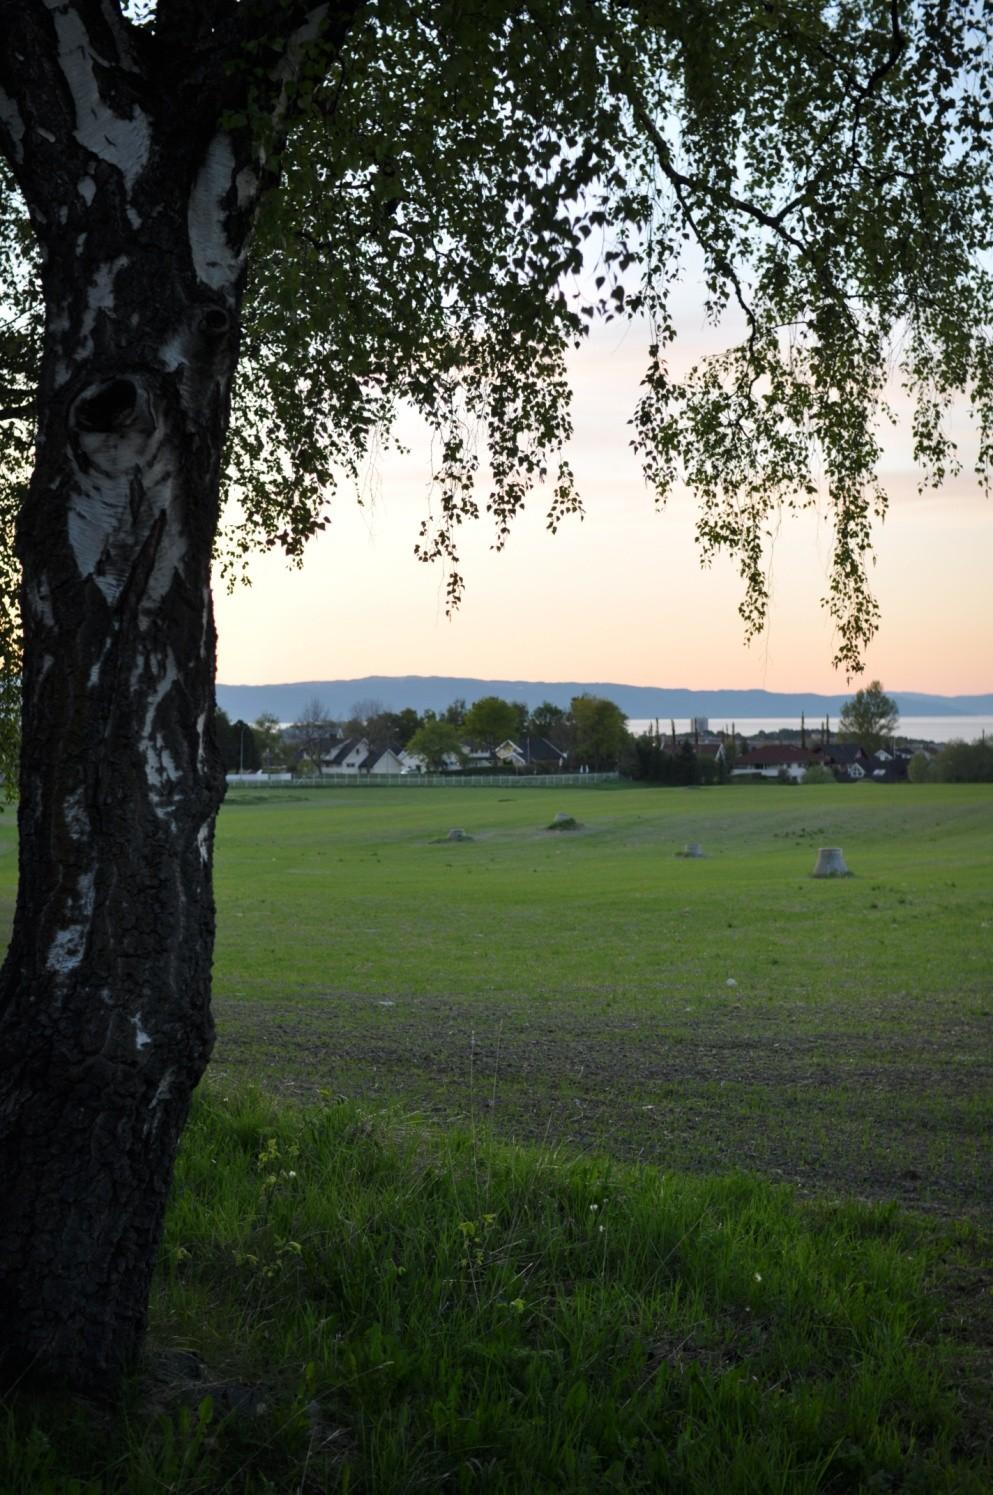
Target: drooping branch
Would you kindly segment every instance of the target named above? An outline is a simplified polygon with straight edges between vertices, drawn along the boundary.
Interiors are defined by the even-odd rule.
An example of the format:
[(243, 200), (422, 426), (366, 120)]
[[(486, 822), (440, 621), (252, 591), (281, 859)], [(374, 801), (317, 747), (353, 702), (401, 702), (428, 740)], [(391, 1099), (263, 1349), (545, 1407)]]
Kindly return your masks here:
[[(900, 18), (901, 0), (889, 0), (889, 33), (885, 52), (863, 83), (853, 74), (848, 74), (847, 108), (839, 110), (817, 139), (815, 156), (821, 162), (802, 185), (774, 212), (720, 184), (680, 170), (674, 162), (672, 150), (657, 124), (637, 82), (637, 56), (619, 26), (613, 30), (612, 39), (620, 65), (615, 77), (638, 125), (652, 145), (660, 171), (669, 182), (684, 210), (688, 193), (708, 201), (717, 208), (746, 218), (768, 231), (801, 257), (810, 259), (815, 247), (788, 227), (789, 220), (802, 209), (815, 203), (830, 174), (836, 174), (838, 163), (827, 152), (832, 138), (847, 126), (850, 138), (846, 155), (854, 163), (860, 124), (865, 104), (878, 93), (903, 56), (908, 42)], [(797, 42), (797, 36), (787, 24), (784, 38)], [(837, 60), (827, 53), (833, 66), (841, 68)]]
[(854, 155), (856, 138), (861, 120), (863, 107), (873, 95), (877, 93), (885, 79), (897, 66), (906, 46), (906, 38), (901, 25), (900, 13), (901, 5), (900, 0), (889, 0), (890, 33), (887, 51), (862, 85), (855, 92), (851, 131), (852, 151)]
[(773, 215), (755, 203), (739, 196), (717, 185), (679, 171), (675, 166), (670, 148), (637, 90), (629, 73), (625, 71), (624, 76), (624, 93), (636, 120), (654, 147), (659, 167), (676, 191), (682, 203), (686, 191), (710, 198), (718, 205), (749, 217), (761, 226), (769, 229), (796, 251), (803, 253), (806, 248), (802, 240), (785, 228), (785, 220), (805, 201), (805, 194), (794, 199)]

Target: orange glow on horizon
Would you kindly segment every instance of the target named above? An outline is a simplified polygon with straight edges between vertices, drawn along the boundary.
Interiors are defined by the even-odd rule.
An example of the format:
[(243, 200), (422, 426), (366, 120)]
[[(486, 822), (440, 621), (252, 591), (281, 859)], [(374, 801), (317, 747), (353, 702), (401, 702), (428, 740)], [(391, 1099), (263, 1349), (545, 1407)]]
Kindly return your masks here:
[[(585, 521), (567, 520), (554, 538), (546, 532), (540, 494), (516, 522), (505, 552), (495, 555), (485, 519), (461, 536), (467, 597), (452, 621), (444, 616), (444, 582), (440, 567), (419, 565), (412, 554), (418, 524), (426, 511), (428, 454), (383, 457), (376, 500), (360, 507), (343, 491), (331, 527), (312, 544), (301, 572), (270, 553), (253, 563), (253, 587), (217, 595), (220, 681), (231, 684), (409, 674), (624, 683), (697, 689), (738, 688), (836, 693), (857, 685), (832, 669), (833, 631), (819, 600), (825, 595), (831, 542), (830, 521), (814, 512), (783, 517), (773, 541), (770, 617), (764, 635), (746, 648), (737, 607), (742, 588), (733, 563), (724, 558), (701, 571), (693, 533), (692, 499), (679, 495), (658, 515), (628, 445), (628, 420), (642, 371), (641, 340), (602, 332), (575, 360), (576, 434), (570, 453), (586, 506)], [(882, 626), (868, 653), (865, 678), (880, 678), (888, 689), (952, 695), (993, 691), (993, 508), (963, 476), (937, 494), (919, 495), (906, 453), (894, 439), (882, 478), (892, 501), (886, 522), (878, 528), (872, 583), (882, 610)]]

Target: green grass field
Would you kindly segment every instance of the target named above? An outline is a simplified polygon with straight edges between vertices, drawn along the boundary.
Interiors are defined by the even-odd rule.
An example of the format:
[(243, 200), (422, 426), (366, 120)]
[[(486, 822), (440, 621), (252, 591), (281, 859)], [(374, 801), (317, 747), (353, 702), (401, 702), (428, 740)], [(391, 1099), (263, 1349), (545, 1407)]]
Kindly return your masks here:
[[(979, 786), (760, 788), (696, 790), (333, 790), (231, 795), (218, 823), (217, 1053), (184, 1139), (153, 1298), (148, 1358), (116, 1408), (0, 1400), (0, 1489), (7, 1495), (411, 1495), (415, 1493), (721, 1495), (986, 1495), (993, 1486), (993, 1251), (990, 1170), (993, 935), (993, 791)], [(854, 876), (825, 882), (809, 877), (819, 845), (841, 845)], [(0, 821), (0, 896), (13, 898), (13, 825)], [(557, 811), (575, 815), (579, 831), (546, 831)], [(703, 843), (704, 860), (677, 857), (687, 841)], [(475, 839), (447, 843), (452, 826)]]
[[(993, 1117), (993, 792), (984, 786), (864, 786), (823, 788), (739, 787), (705, 790), (346, 790), (230, 796), (218, 828), (217, 1072), (305, 1098), (324, 1092), (399, 1105), (439, 1119), (486, 1117), (505, 1138), (557, 1141), (687, 1170), (748, 1168), (819, 1194), (900, 1200), (916, 1208), (983, 1218), (992, 1204), (987, 1144)], [(828, 882), (810, 877), (819, 845), (841, 845), (854, 876)], [(575, 833), (546, 831), (558, 811), (583, 823)], [(703, 861), (676, 856), (689, 840), (703, 844)], [(472, 843), (439, 842), (455, 826), (474, 836)]]

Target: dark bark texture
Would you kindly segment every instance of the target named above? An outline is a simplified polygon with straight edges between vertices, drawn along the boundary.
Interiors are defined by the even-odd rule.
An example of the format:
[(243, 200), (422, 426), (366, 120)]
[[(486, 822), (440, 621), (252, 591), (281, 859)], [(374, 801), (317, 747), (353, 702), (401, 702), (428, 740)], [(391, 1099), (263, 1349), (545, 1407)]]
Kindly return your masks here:
[[(224, 782), (208, 731), (213, 690), (214, 641), (209, 588), (210, 538), (223, 433), (228, 358), (192, 324), (204, 313), (168, 275), (143, 275), (138, 267), (130, 294), (126, 274), (119, 276), (112, 307), (93, 322), (94, 351), (41, 406), (40, 456), (19, 533), (25, 597), (24, 740), (20, 811), (20, 885), (13, 937), (0, 983), (0, 1173), (5, 1191), (0, 1231), (0, 1317), (10, 1369), (49, 1366), (80, 1382), (131, 1358), (143, 1332), (150, 1273), (179, 1132), (210, 1051), (209, 982), (214, 920), (210, 875), (212, 826)], [(161, 370), (133, 330), (163, 319), (188, 336), (195, 360), (172, 375)], [(67, 300), (79, 299), (102, 271), (90, 263), (64, 287)], [(193, 375), (205, 400), (184, 406), (180, 386)], [(54, 296), (60, 269), (48, 270)]]
[(108, 3), (0, 0), (6, 31), (0, 62), (0, 143), (18, 178), (43, 249), (47, 328), (38, 409), (38, 460), (17, 536), (24, 577), (24, 748), (20, 810), (20, 882), (12, 943), (0, 979), (0, 1345), (2, 1373), (91, 1390), (109, 1388), (142, 1346), (150, 1279), (179, 1135), (212, 1045), (209, 987), (214, 927), (211, 870), (213, 823), (224, 777), (210, 729), (215, 672), (209, 574), (237, 337), (244, 249), (263, 174), (249, 142), (224, 131), (222, 110), (231, 93), (230, 69), (211, 70), (210, 36), (183, 54), (183, 87), (170, 72), (180, 52), (173, 36), (157, 50)]

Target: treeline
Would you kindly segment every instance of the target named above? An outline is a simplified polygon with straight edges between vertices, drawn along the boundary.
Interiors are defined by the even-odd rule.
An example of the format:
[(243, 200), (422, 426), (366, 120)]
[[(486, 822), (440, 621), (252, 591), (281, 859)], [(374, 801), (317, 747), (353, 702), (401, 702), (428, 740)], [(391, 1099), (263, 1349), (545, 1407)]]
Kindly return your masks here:
[(960, 740), (950, 742), (932, 757), (918, 751), (911, 757), (908, 767), (908, 776), (911, 782), (993, 782), (993, 742), (985, 736), (971, 743)]
[(378, 701), (357, 701), (347, 719), (334, 720), (321, 701), (314, 697), (294, 724), (280, 724), (274, 716), (265, 713), (252, 723), (231, 719), (219, 708), (214, 715), (215, 735), (227, 773), (269, 771), (315, 772), (334, 746), (349, 738), (365, 740), (374, 754), (390, 748), (398, 753), (406, 750), (422, 759), (430, 769), (466, 760), (467, 750), (492, 754), (503, 742), (550, 744), (569, 764), (599, 771), (618, 769), (631, 741), (624, 713), (612, 701), (584, 694), (573, 698), (567, 710), (547, 701), (532, 710), (523, 703), (488, 695), (470, 705), (458, 698), (443, 711), (388, 710)]
[(654, 784), (681, 787), (727, 782), (730, 772), (728, 759), (700, 755), (691, 740), (685, 739), (673, 745), (672, 740), (650, 731), (630, 739), (621, 767), (627, 777)]
[(215, 736), (226, 773), (306, 771), (316, 766), (335, 744), (350, 736), (365, 736), (371, 748), (402, 747), (418, 727), (421, 720), (414, 711), (370, 713), (368, 720), (353, 716), (343, 723), (334, 719), (316, 699), (306, 707), (297, 723), (282, 725), (274, 715), (265, 712), (251, 724), (239, 719), (232, 722), (222, 709), (216, 708), (213, 719)]
[[(470, 767), (468, 754), (491, 753), (508, 739), (520, 745), (548, 743), (562, 755), (562, 768), (620, 772), (626, 777), (647, 783), (680, 787), (727, 782), (738, 752), (748, 746), (731, 734), (724, 741), (724, 754), (718, 758), (698, 748), (692, 739), (649, 731), (635, 738), (627, 729), (627, 719), (616, 704), (604, 698), (586, 695), (574, 697), (567, 710), (547, 701), (530, 711), (525, 704), (489, 695), (470, 705), (458, 698), (442, 712), (390, 711), (376, 701), (356, 702), (347, 720), (334, 720), (317, 698), (310, 702), (296, 723), (284, 725), (268, 713), (253, 722), (231, 721), (220, 708), (214, 714), (214, 729), (226, 773), (287, 772), (313, 774), (333, 748), (347, 738), (366, 740), (373, 755), (390, 748), (416, 755), (430, 771), (451, 770), (454, 764)], [(907, 766), (910, 782), (993, 782), (993, 741), (984, 737), (974, 742), (952, 741), (935, 754), (915, 753)]]
[(504, 743), (550, 745), (574, 767), (582, 765), (596, 771), (616, 769), (628, 742), (627, 719), (618, 706), (604, 698), (584, 694), (573, 698), (567, 710), (547, 701), (532, 710), (523, 703), (510, 701), (491, 694), (469, 705), (459, 698), (441, 715), (426, 711), (417, 730), (405, 744), (408, 751), (423, 758), (430, 768), (453, 758), (464, 760), (466, 749), (492, 754)]
[(598, 695), (574, 695), (567, 710), (546, 700), (532, 711), (519, 701), (505, 701), (497, 695), (484, 695), (470, 706), (458, 700), (439, 716), (427, 711), (420, 726), (405, 746), (423, 760), (429, 769), (467, 760), (468, 752), (495, 754), (496, 748), (509, 741), (526, 750), (528, 757), (550, 762), (544, 747), (552, 747), (571, 768), (584, 767), (597, 771), (616, 769), (628, 742), (627, 718), (620, 707)]

